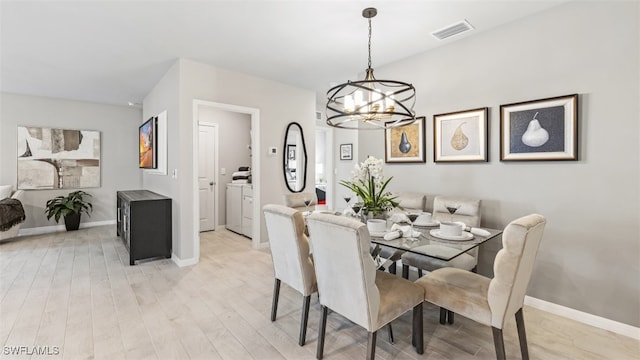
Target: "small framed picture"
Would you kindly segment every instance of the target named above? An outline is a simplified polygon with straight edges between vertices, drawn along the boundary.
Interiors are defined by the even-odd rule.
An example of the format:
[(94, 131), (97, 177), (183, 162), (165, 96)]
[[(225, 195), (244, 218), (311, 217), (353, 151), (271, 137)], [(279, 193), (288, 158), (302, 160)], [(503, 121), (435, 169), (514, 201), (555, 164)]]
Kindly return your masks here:
[(501, 137), (500, 152), (502, 161), (562, 160), (578, 160), (578, 94), (569, 95), (504, 105), (500, 105)]
[(434, 162), (488, 162), (488, 107), (482, 108), (442, 114), (434, 115)]
[(352, 160), (352, 144), (341, 144), (340, 147), (340, 160)]
[(406, 125), (385, 130), (385, 163), (426, 163), (425, 146), (425, 117), (418, 117), (413, 123)]
[(295, 160), (296, 158), (296, 145), (287, 145), (287, 159), (290, 160)]

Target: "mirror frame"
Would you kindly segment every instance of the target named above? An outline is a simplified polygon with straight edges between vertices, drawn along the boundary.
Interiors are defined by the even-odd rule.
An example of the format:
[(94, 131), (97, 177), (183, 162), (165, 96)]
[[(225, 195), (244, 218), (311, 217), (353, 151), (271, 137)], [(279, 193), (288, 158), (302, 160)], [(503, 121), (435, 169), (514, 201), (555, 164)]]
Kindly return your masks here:
[[(308, 159), (306, 147), (306, 143), (304, 137), (302, 126), (296, 122), (290, 122), (287, 126), (284, 137), (282, 165), (283, 175), (284, 181), (287, 188), (290, 192), (295, 193), (303, 192), (306, 187), (306, 179), (308, 164)], [(304, 175), (302, 181), (302, 187), (299, 191), (291, 188), (287, 179), (285, 164), (288, 159), (287, 158), (288, 155), (286, 150), (287, 146), (289, 131), (292, 126), (297, 126), (299, 130), (301, 138), (302, 144), (302, 153), (304, 157)]]

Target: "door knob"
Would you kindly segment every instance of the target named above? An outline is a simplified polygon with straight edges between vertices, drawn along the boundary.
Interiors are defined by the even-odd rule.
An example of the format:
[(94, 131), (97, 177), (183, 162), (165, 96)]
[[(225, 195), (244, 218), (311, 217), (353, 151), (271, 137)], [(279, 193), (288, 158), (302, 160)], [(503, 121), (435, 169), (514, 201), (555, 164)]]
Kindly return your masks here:
[(209, 185), (212, 186), (215, 184), (214, 182), (210, 182)]

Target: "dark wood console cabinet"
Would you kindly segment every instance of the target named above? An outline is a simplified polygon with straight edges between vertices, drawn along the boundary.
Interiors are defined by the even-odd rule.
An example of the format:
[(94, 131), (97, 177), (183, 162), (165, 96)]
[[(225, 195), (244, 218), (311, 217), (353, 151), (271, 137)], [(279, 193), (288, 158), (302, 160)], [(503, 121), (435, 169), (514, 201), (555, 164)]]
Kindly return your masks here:
[(135, 261), (139, 260), (159, 257), (170, 258), (172, 246), (172, 206), (170, 198), (145, 190), (134, 190), (130, 191), (117, 191), (117, 235), (121, 237), (130, 254), (130, 265), (134, 265)]

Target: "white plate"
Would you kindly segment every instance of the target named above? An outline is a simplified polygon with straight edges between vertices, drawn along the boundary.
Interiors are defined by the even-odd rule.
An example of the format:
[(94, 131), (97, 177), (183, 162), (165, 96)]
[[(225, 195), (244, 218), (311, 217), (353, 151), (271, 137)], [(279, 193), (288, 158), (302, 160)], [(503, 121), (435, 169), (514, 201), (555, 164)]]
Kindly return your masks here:
[(370, 230), (370, 236), (377, 237), (385, 237), (383, 236), (387, 233), (386, 231), (378, 232), (374, 232), (376, 231), (372, 232)]
[(441, 223), (440, 222), (436, 220), (433, 221), (428, 223), (420, 223), (418, 222), (414, 223), (414, 226), (428, 227), (437, 226)]
[(471, 233), (464, 231), (461, 235), (457, 236), (441, 234), (440, 229), (432, 229), (434, 230), (430, 230), (430, 235), (431, 235), (435, 237), (447, 240), (462, 241), (471, 240), (475, 236)]

